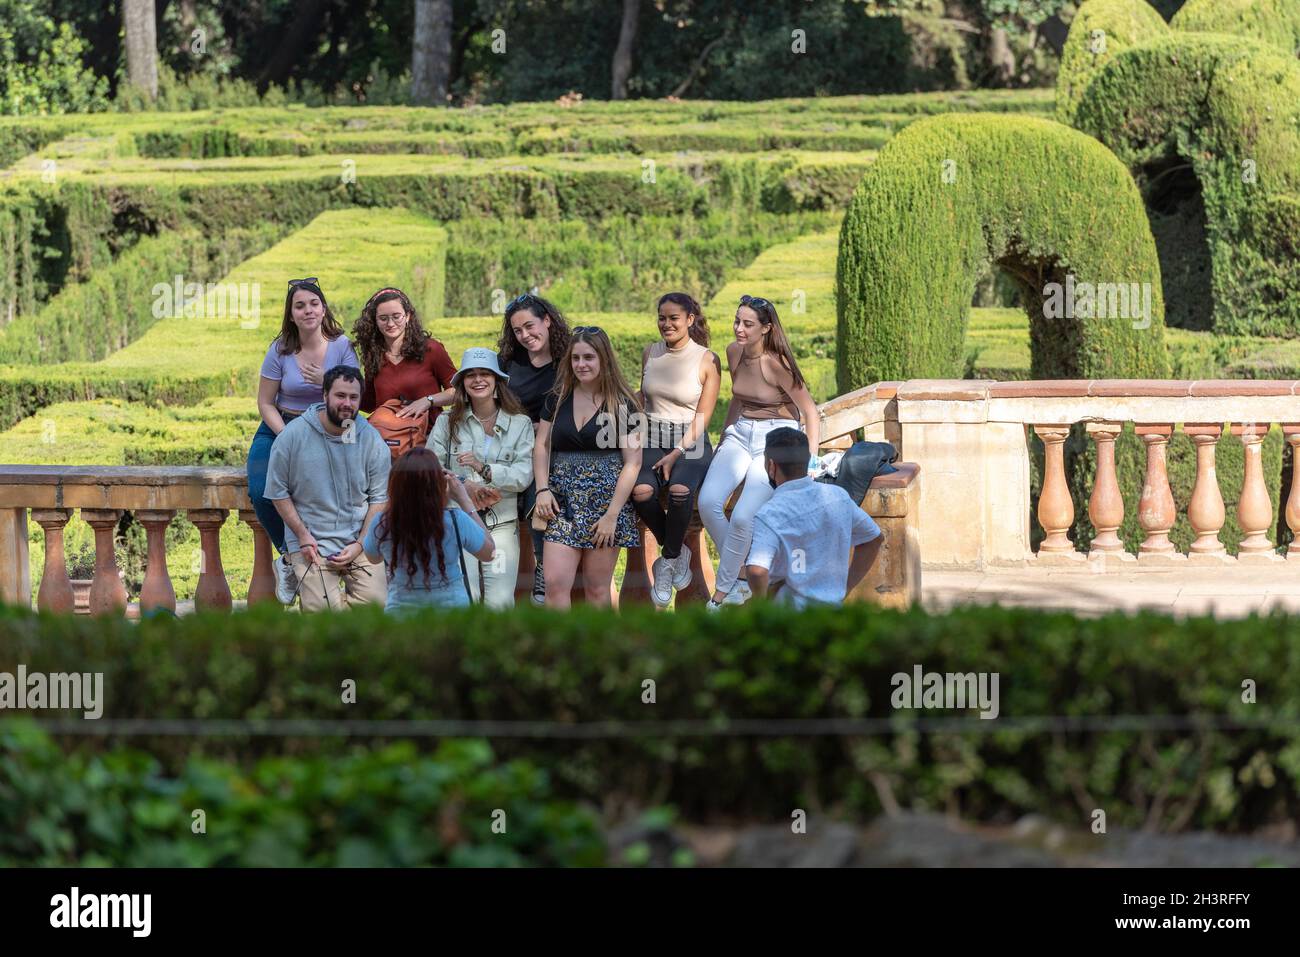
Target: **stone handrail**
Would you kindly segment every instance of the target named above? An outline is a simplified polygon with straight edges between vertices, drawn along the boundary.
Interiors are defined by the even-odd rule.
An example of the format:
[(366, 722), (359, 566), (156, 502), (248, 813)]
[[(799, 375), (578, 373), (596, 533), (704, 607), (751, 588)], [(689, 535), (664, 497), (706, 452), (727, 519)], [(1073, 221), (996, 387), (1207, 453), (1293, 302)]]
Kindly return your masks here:
[[(199, 609), (231, 609), (232, 601), (222, 562), (219, 533), (231, 510), (254, 530), (254, 567), (248, 590), (248, 604), (275, 600), (271, 545), (247, 498), (245, 469), (237, 467), (85, 467), (0, 465), (0, 601), (26, 605), (31, 591), (27, 512), (43, 528), (46, 542), (44, 569), (37, 597), (38, 609), (62, 612), (74, 611), (74, 597), (66, 566), (62, 533), (76, 508), (95, 532), (96, 566), (87, 610), (96, 615), (123, 610), (128, 602), (113, 550), (114, 531), (124, 512), (131, 511), (146, 529), (148, 554), (140, 601), (140, 609), (177, 608), (165, 556), (165, 531), (181, 509), (201, 534), (201, 565), (194, 606)], [(920, 561), (918, 532), (919, 468), (904, 463), (897, 473), (876, 479), (862, 504), (886, 532), (882, 557), (852, 597), (905, 607), (919, 598)], [(890, 416), (894, 385), (886, 383), (843, 396), (821, 406), (823, 448), (846, 448), (860, 432), (873, 439), (890, 437), (898, 445), (896, 423)], [(688, 534), (695, 584), (678, 598), (685, 603), (707, 600), (713, 588), (713, 571), (697, 516)], [(647, 568), (658, 551), (652, 537), (647, 534), (644, 548), (630, 550), (621, 600), (649, 601)], [(524, 601), (532, 581), (532, 551), (527, 527), (521, 528), (521, 566), (517, 593)]]
[(90, 612), (98, 614), (125, 609), (128, 597), (119, 575), (113, 545), (114, 530), (124, 511), (132, 511), (147, 531), (148, 557), (140, 607), (176, 609), (176, 601), (165, 558), (165, 534), (180, 509), (201, 532), (201, 564), (194, 606), (201, 609), (229, 609), (233, 602), (220, 557), (219, 530), (232, 510), (254, 530), (254, 568), (248, 591), (249, 604), (276, 598), (269, 540), (258, 522), (247, 495), (245, 469), (234, 467), (75, 467), (0, 465), (0, 601), (26, 605), (30, 599), (27, 511), (44, 530), (46, 544), (44, 570), (37, 598), (38, 609), (62, 612), (74, 611), (74, 598), (65, 563), (62, 533), (76, 508), (95, 533), (96, 568), (90, 592)]
[[(1226, 516), (1215, 469), (1215, 450), (1226, 425), (1245, 447), (1244, 484), (1236, 515), (1243, 532), (1238, 562), (1282, 562), (1266, 536), (1274, 518), (1264, 479), (1260, 454), (1262, 441), (1271, 424), (1279, 424), (1293, 449), (1300, 445), (1300, 380), (1059, 380), (998, 382), (978, 380), (914, 380), (897, 384), (892, 414), (896, 416), (903, 456), (922, 465), (930, 476), (921, 496), (921, 533), (926, 543), (926, 564), (956, 567), (1032, 561), (1073, 564), (1092, 558), (1132, 561), (1116, 535), (1125, 514), (1115, 469), (1114, 445), (1125, 423), (1133, 423), (1146, 448), (1146, 468), (1138, 518), (1145, 535), (1137, 561), (1141, 565), (1164, 565), (1185, 561), (1230, 563), (1219, 534)], [(1086, 556), (1066, 537), (1076, 515), (1064, 469), (1063, 446), (1072, 424), (1083, 423), (1098, 452), (1098, 469), (1086, 508), (1097, 533)], [(1186, 558), (1177, 554), (1168, 536), (1177, 515), (1166, 469), (1166, 446), (1177, 426), (1197, 445), (1197, 477), (1186, 511), (1197, 537)], [(1041, 438), (1045, 447), (1044, 480), (1036, 514), (1047, 535), (1035, 554), (1030, 547), (1029, 429)], [(1300, 524), (1300, 490), (1293, 480), (1284, 514), (1293, 533)]]

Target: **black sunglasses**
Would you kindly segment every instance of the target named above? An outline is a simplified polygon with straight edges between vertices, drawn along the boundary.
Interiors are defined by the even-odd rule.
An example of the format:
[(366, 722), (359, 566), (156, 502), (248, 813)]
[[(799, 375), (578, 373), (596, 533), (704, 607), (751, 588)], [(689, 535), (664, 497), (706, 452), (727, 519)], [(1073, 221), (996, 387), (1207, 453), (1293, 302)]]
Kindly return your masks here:
[(763, 298), (744, 295), (740, 298), (739, 306), (745, 306), (772, 307), (772, 303)]
[(572, 331), (572, 334), (576, 335), (583, 334), (594, 334), (603, 333), (603, 329), (597, 326), (583, 326), (579, 327), (575, 327)]
[(517, 296), (507, 304), (506, 311), (509, 312), (517, 306), (540, 305), (539, 301), (536, 297), (529, 293), (524, 293)]
[(319, 280), (315, 277), (308, 278), (289, 280), (287, 284), (291, 287), (304, 286), (304, 285), (319, 286)]

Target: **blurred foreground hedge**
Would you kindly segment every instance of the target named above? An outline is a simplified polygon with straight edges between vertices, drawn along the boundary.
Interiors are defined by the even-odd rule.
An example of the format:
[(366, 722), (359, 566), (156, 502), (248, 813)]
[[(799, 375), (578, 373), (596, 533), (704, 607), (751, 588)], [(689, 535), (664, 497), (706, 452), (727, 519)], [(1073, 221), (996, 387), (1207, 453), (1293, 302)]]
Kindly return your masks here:
[[(0, 671), (104, 671), (104, 717), (58, 739), (62, 747), (96, 754), (124, 743), (149, 753), (174, 775), (195, 755), (243, 764), (268, 755), (309, 759), (346, 774), (345, 744), (378, 744), (379, 737), (336, 738), (235, 734), (114, 737), (107, 722), (127, 718), (290, 720), (484, 719), (540, 723), (569, 737), (493, 737), (500, 758), (525, 759), (547, 770), (558, 794), (610, 806), (673, 804), (686, 819), (786, 819), (795, 806), (871, 818), (891, 802), (1001, 822), (1031, 811), (1084, 827), (1101, 807), (1112, 825), (1244, 831), (1297, 817), (1300, 800), (1300, 623), (1284, 616), (1228, 622), (1116, 616), (1087, 620), (1067, 614), (993, 608), (967, 609), (941, 616), (854, 606), (796, 613), (762, 602), (710, 616), (695, 608), (668, 615), (633, 607), (618, 614), (580, 607), (564, 615), (529, 607), (502, 614), (473, 609), (394, 619), (375, 609), (312, 618), (268, 608), (227, 617), (127, 621), (44, 617), (16, 610), (0, 612)], [(894, 710), (892, 676), (918, 666), (937, 672), (997, 672), (1001, 717), (983, 721), (972, 712)], [(737, 734), (737, 720), (887, 718), (872, 734)], [(1235, 727), (1026, 727), (1015, 722), (1050, 716), (1078, 719), (1200, 716)], [(575, 723), (621, 722), (627, 735), (573, 734)], [(15, 772), (0, 770), (0, 803), (15, 801)], [(916, 718), (962, 718), (959, 728), (917, 729)], [(343, 704), (341, 687), (356, 681), (356, 702)], [(1256, 683), (1256, 703), (1242, 702), (1245, 680)], [(664, 722), (703, 721), (687, 734)]]

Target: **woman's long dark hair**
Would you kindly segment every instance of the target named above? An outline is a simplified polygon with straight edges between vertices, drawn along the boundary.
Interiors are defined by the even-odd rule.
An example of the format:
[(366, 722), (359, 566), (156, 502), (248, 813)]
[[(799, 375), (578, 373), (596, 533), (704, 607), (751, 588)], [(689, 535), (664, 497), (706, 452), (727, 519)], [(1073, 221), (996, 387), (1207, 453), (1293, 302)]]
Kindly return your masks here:
[(502, 331), (497, 346), (500, 364), (505, 367), (517, 358), (525, 362), (526, 352), (517, 340), (511, 325), (512, 316), (524, 308), (532, 313), (537, 319), (550, 319), (549, 348), (553, 362), (558, 362), (567, 350), (570, 337), (569, 327), (561, 312), (551, 303), (541, 297), (525, 294), (512, 301), (507, 307), (504, 318)]
[[(467, 372), (463, 372), (456, 379), (453, 386), (455, 398), (447, 413), (449, 430), (448, 439), (449, 447), (457, 441), (459, 426), (472, 406), (464, 382)], [(496, 383), (496, 392), (495, 403), (500, 410), (513, 415), (525, 414), (525, 410), (517, 398), (509, 389), (505, 381), (493, 373)]]
[(770, 326), (770, 333), (765, 337), (764, 352), (775, 353), (779, 362), (792, 374), (794, 387), (805, 387), (806, 383), (800, 371), (791, 347), (782, 327), (775, 307), (768, 300), (762, 300), (762, 305), (746, 295), (737, 308), (744, 307), (749, 308), (755, 312), (761, 324)]
[(397, 568), (403, 567), (413, 582), (421, 568), (425, 588), (430, 587), (431, 559), (436, 551), (438, 573), (446, 579), (446, 561), (442, 546), (445, 523), (446, 494), (444, 473), (435, 453), (426, 447), (417, 446), (397, 459), (392, 465), (388, 486), (388, 508), (378, 520), (376, 536), (379, 541), (392, 541), (392, 556), (387, 570), (390, 582)]
[(688, 326), (688, 333), (693, 341), (707, 347), (710, 341), (710, 335), (705, 317), (700, 306), (696, 300), (687, 293), (679, 292), (671, 292), (661, 296), (657, 304), (657, 309), (662, 307), (665, 302), (670, 302), (682, 308), (689, 316), (694, 316), (695, 322)]
[(407, 316), (401, 353), (402, 358), (420, 362), (424, 360), (427, 344), (432, 337), (423, 327), (413, 303), (402, 290), (387, 286), (376, 293), (367, 301), (353, 327), (353, 338), (366, 378), (373, 380), (383, 366), (384, 356), (387, 349), (386, 340), (378, 327), (376, 316), (378, 304), (399, 300)]
[(294, 285), (290, 285), (286, 297), (281, 330), (275, 341), (279, 343), (278, 350), (281, 355), (295, 354), (302, 348), (298, 329), (292, 318), (292, 304), (295, 293), (301, 290), (309, 292), (320, 299), (324, 310), (321, 331), (325, 339), (332, 341), (344, 334), (344, 330), (332, 312), (326, 299), (319, 286), (315, 284), (301, 283)]

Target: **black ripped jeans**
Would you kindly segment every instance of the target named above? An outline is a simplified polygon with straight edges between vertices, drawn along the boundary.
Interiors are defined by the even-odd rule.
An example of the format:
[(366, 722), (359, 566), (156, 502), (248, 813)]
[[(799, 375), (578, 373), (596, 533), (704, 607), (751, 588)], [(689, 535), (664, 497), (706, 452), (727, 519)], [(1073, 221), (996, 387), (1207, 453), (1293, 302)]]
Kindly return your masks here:
[[(695, 505), (695, 501), (712, 458), (711, 444), (706, 433), (698, 439), (674, 464), (667, 482), (653, 466), (672, 449), (648, 448), (642, 449), (642, 462), (633, 493), (633, 507), (661, 546), (663, 558), (675, 559), (679, 556)], [(646, 501), (638, 501), (635, 492), (636, 486), (648, 485), (655, 491)], [(660, 505), (660, 494), (665, 488), (669, 489), (669, 502), (667, 510)], [(688, 491), (673, 493), (672, 486), (682, 486)]]

